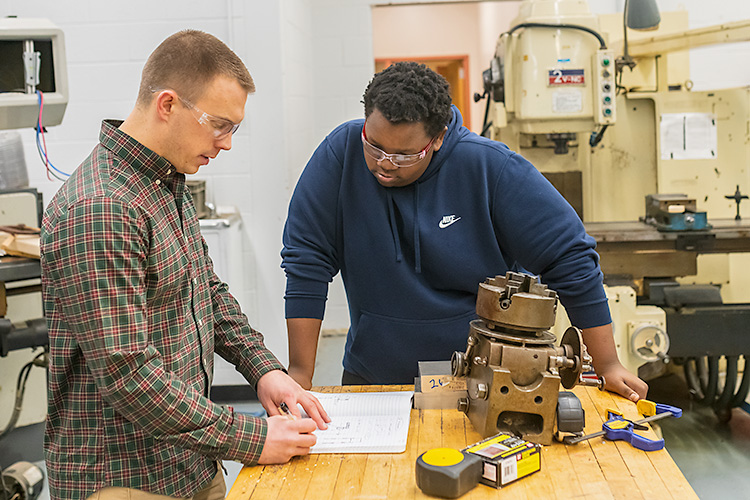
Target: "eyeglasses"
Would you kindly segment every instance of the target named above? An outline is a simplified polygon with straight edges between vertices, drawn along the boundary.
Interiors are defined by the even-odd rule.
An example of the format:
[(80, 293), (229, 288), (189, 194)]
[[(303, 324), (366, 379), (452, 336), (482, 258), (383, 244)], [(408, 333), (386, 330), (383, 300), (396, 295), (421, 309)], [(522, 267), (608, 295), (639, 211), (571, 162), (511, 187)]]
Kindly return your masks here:
[(389, 154), (368, 142), (364, 124), (361, 136), (365, 153), (379, 163), (387, 158), (395, 167), (409, 167), (414, 165), (424, 158), (437, 137), (433, 137), (427, 145), (419, 153), (413, 154)]
[(183, 104), (191, 110), (198, 123), (208, 126), (217, 140), (225, 137), (236, 132), (240, 126), (241, 123), (235, 123), (223, 118), (215, 116), (203, 111), (188, 100), (184, 99), (178, 95), (178, 97)]
[[(215, 116), (203, 111), (191, 102), (177, 95), (178, 99), (190, 110), (198, 122), (200, 124), (208, 127), (213, 134), (215, 139), (221, 139), (236, 132), (242, 123), (235, 123), (227, 119)], [(152, 93), (159, 92), (166, 89), (154, 89), (150, 89)]]

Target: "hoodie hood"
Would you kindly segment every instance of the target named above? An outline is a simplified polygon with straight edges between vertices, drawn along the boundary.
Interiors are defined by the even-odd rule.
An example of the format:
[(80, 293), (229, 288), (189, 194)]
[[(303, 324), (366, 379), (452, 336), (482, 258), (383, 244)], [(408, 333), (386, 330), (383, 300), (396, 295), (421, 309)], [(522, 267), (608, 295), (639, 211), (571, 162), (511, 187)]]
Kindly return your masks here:
[(439, 150), (434, 152), (429, 166), (415, 183), (416, 184), (423, 182), (436, 174), (445, 162), (461, 139), (471, 132), (463, 126), (463, 121), (461, 113), (455, 105), (452, 105), (453, 117), (447, 126), (447, 130), (443, 140), (443, 143)]

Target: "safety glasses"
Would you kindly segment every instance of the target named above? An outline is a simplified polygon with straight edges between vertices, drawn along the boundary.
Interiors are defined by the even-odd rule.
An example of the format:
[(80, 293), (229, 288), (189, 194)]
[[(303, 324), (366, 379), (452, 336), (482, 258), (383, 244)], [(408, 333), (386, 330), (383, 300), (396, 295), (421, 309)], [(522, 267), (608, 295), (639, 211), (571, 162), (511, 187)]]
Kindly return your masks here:
[[(172, 90), (185, 107), (191, 111), (198, 123), (208, 128), (217, 140), (221, 139), (236, 132), (240, 126), (240, 123), (235, 123), (227, 119), (215, 116), (203, 111), (188, 100), (183, 98), (173, 90)], [(160, 92), (168, 89), (159, 89), (149, 88), (152, 93)]]
[(240, 123), (235, 123), (223, 118), (212, 115), (202, 110), (189, 101), (183, 98), (178, 95), (178, 97), (183, 104), (192, 111), (195, 118), (202, 125), (207, 126), (217, 140), (225, 137), (236, 132), (240, 126)]
[(433, 137), (427, 145), (419, 153), (413, 154), (390, 154), (386, 153), (377, 147), (373, 145), (367, 140), (365, 128), (366, 123), (363, 127), (361, 137), (365, 153), (373, 159), (378, 162), (388, 159), (395, 167), (409, 167), (414, 165), (424, 159), (437, 136)]

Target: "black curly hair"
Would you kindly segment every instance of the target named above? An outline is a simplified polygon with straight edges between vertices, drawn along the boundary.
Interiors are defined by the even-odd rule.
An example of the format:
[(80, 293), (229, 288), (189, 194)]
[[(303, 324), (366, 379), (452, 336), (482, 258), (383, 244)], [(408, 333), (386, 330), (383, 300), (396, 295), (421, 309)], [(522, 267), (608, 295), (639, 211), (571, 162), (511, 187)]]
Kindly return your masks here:
[(446, 79), (423, 64), (412, 62), (397, 62), (376, 74), (369, 83), (364, 93), (362, 102), (365, 108), (365, 117), (369, 117), (375, 108), (379, 110), (389, 122), (396, 124), (407, 122), (422, 122), (428, 135), (433, 137), (442, 131), (452, 118), (450, 88)]

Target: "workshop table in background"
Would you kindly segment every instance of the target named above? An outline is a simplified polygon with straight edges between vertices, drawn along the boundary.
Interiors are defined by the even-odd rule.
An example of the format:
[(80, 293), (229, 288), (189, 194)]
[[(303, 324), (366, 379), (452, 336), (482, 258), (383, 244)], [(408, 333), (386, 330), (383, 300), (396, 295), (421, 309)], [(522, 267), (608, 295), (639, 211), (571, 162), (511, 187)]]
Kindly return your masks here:
[[(407, 448), (403, 454), (317, 454), (294, 458), (286, 465), (244, 466), (228, 495), (226, 500), (267, 499), (389, 499), (432, 498), (422, 494), (415, 482), (415, 463), (418, 456), (429, 449), (440, 447), (461, 449), (482, 439), (466, 416), (457, 410), (422, 410), (412, 409)], [(488, 498), (568, 499), (572, 498), (621, 499), (698, 499), (693, 490), (666, 450), (647, 452), (635, 449), (625, 442), (596, 438), (574, 445), (553, 444), (542, 448), (542, 470), (498, 490), (481, 484), (466, 494), (461, 499)], [(635, 404), (616, 395), (593, 388), (578, 386), (573, 390), (580, 399), (586, 412), (586, 434), (599, 431), (607, 408), (619, 409), (628, 419), (639, 419)], [(338, 386), (313, 389), (319, 392), (367, 392), (412, 390), (413, 386)], [(655, 438), (652, 430), (643, 434)]]

